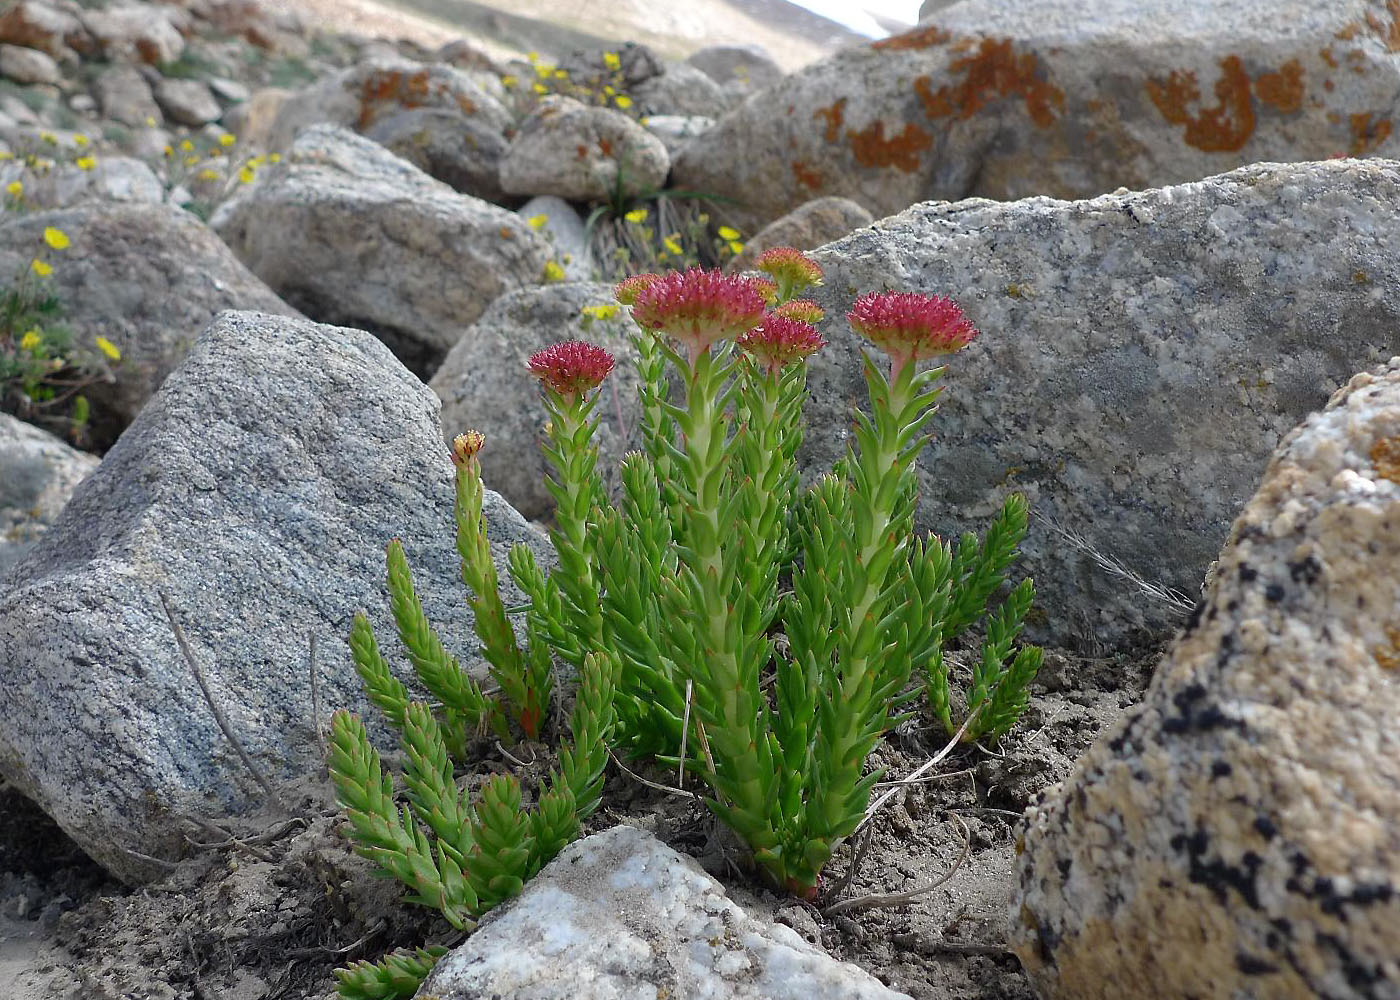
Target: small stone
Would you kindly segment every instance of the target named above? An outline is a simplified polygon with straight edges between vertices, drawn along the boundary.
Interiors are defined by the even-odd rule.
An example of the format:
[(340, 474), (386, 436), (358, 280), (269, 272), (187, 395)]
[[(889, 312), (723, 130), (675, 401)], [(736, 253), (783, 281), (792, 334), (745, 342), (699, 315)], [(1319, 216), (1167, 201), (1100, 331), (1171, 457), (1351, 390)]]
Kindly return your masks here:
[(509, 145), (501, 131), (451, 108), (415, 108), (387, 114), (373, 123), (363, 134), (459, 192), (496, 203), (514, 202), (500, 186), (499, 165)]
[(57, 85), (61, 80), (61, 72), (57, 63), (50, 55), (37, 49), (5, 44), (0, 44), (0, 75), (19, 84), (44, 84)]
[(94, 112), (98, 109), (98, 103), (90, 94), (84, 93), (76, 93), (69, 98), (68, 103), (70, 108), (74, 111), (81, 114), (88, 114)]
[(648, 115), (644, 124), (648, 131), (659, 138), (672, 158), (686, 145), (708, 132), (715, 124), (715, 119), (703, 116), (669, 115)]
[(77, 485), (98, 466), (98, 457), (76, 450), (50, 433), (8, 414), (0, 413), (0, 581), (56, 520)]
[(213, 94), (221, 101), (228, 103), (239, 103), (247, 101), (250, 97), (252, 92), (246, 84), (222, 77), (213, 77), (208, 80), (207, 84)]
[(144, 127), (151, 118), (160, 123), (163, 119), (162, 113), (154, 98), (151, 88), (140, 71), (129, 65), (118, 65), (105, 68), (97, 76), (94, 87), (103, 116), (134, 128)]
[(217, 120), (222, 112), (209, 87), (201, 81), (184, 79), (162, 79), (153, 90), (155, 100), (169, 121), (192, 127), (197, 127)]

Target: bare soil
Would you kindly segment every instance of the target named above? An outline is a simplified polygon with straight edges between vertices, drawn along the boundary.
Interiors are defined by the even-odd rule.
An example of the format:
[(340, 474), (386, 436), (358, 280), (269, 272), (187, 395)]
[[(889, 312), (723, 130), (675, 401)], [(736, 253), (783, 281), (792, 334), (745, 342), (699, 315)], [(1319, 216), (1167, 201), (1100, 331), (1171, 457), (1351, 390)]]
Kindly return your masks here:
[[(461, 937), (429, 909), (403, 903), (397, 883), (371, 878), (371, 866), (348, 849), (325, 781), (310, 781), (284, 792), (291, 813), (268, 812), (229, 823), (224, 833), (189, 823), (189, 855), (158, 883), (133, 891), (107, 879), (43, 814), (12, 790), (0, 789), (0, 982), (12, 977), (14, 1000), (306, 1000), (333, 996), (335, 967), (422, 942), (455, 943)], [(1004, 938), (1017, 818), (1043, 789), (1067, 775), (1074, 760), (1106, 725), (1141, 695), (1156, 654), (1095, 660), (1049, 651), (1031, 706), (1021, 724), (995, 752), (973, 746), (958, 748), (922, 783), (905, 786), (872, 825), (869, 843), (847, 845), (834, 859), (817, 905), (802, 903), (768, 889), (745, 867), (742, 851), (698, 804), (653, 790), (610, 767), (604, 806), (589, 823), (591, 831), (624, 822), (650, 830), (667, 843), (696, 857), (744, 905), (772, 915), (839, 958), (855, 963), (917, 1000), (1030, 1000), (1034, 996)], [(907, 775), (943, 746), (942, 735), (923, 718), (915, 718), (893, 733), (872, 761), (894, 779)], [(895, 906), (824, 913), (837, 900), (913, 890), (956, 871), (938, 888)], [(549, 761), (542, 748), (522, 747), (512, 753), (534, 763), (520, 777), (528, 783), (541, 777)], [(478, 774), (514, 767), (492, 746), (474, 770)], [(848, 886), (842, 886), (857, 852), (863, 855)]]

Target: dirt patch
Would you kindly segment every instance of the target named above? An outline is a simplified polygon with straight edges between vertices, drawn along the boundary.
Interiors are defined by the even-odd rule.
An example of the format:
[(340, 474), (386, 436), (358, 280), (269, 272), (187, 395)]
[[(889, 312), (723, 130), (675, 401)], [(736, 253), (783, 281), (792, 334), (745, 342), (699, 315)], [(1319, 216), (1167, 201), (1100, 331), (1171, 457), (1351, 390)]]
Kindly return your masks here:
[[(330, 997), (335, 967), (424, 941), (454, 945), (461, 937), (431, 911), (403, 903), (398, 884), (376, 878), (340, 835), (328, 782), (309, 782), (285, 792), (291, 811), (246, 817), (218, 832), (188, 824), (189, 854), (162, 882), (133, 891), (108, 880), (45, 816), (11, 789), (0, 791), (0, 971), (14, 973), (17, 1000), (80, 997), (89, 1000), (236, 998), (250, 1000)], [(935, 880), (957, 865), (969, 836), (968, 857), (945, 884), (900, 906), (830, 914), (764, 887), (743, 864), (743, 850), (698, 804), (656, 792), (611, 768), (603, 807), (590, 822), (590, 832), (623, 822), (650, 830), (670, 845), (694, 856), (744, 904), (766, 911), (841, 959), (856, 963), (917, 1000), (1029, 1000), (1034, 995), (1004, 943), (1005, 906), (1011, 880), (1015, 821), (1042, 789), (1068, 775), (1074, 760), (1143, 690), (1156, 654), (1091, 660), (1051, 651), (1026, 718), (995, 752), (976, 747), (959, 748), (925, 782), (902, 787), (872, 825), (868, 843), (843, 847), (828, 870), (827, 897), (902, 892)], [(911, 773), (943, 744), (923, 715), (900, 726), (874, 758), (895, 779)], [(492, 747), (468, 781), (508, 765)], [(522, 780), (539, 781), (549, 761), (538, 756)], [(848, 887), (835, 894), (858, 850), (862, 855)]]

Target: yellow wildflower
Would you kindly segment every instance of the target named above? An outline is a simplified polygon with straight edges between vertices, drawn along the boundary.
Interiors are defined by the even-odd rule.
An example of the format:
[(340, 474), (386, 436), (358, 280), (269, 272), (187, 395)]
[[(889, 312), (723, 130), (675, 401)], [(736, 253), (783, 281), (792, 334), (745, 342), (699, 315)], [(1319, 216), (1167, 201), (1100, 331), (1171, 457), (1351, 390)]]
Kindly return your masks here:
[(604, 94), (609, 97), (613, 97), (617, 92), (613, 86), (604, 84), (603, 89)]
[(673, 234), (663, 239), (664, 247), (673, 255), (679, 256), (683, 254), (683, 249), (680, 243), (678, 234)]
[(518, 80), (516, 76), (508, 74), (502, 77), (501, 80), (503, 86), (508, 89), (513, 89), (518, 84)]
[(32, 329), (24, 333), (20, 341), (20, 345), (21, 349), (32, 353), (41, 345), (42, 339), (37, 330)]
[(52, 132), (45, 131), (40, 133), (39, 137), (41, 141), (51, 145), (57, 145), (58, 141), (58, 137)]
[(565, 273), (561, 265), (556, 260), (550, 260), (546, 262), (544, 270), (544, 281), (550, 283), (563, 281), (565, 277)]
[(548, 224), (548, 214), (541, 213), (530, 218), (527, 221), (528, 226), (535, 231), (540, 231)]
[(246, 184), (250, 183), (254, 180), (256, 172), (254, 168), (245, 165), (239, 172), (239, 179), (241, 183)]
[(548, 93), (548, 88), (542, 83), (537, 82), (533, 84), (533, 91), (538, 94), (543, 95)]
[(220, 176), (218, 172), (210, 168), (199, 171), (198, 179), (202, 181), (210, 182), (219, 180)]
[(186, 157), (184, 162), (186, 166), (195, 166), (200, 162), (199, 157), (194, 155), (191, 155)]
[(536, 75), (541, 79), (549, 77), (553, 71), (553, 67), (547, 64), (536, 64), (534, 68)]
[(569, 75), (567, 71), (562, 69), (556, 69), (553, 73), (554, 77), (561, 80), (569, 80)]
[(86, 171), (91, 171), (96, 167), (97, 163), (96, 157), (90, 155), (78, 158), (74, 161), (75, 165), (81, 170)]
[(631, 107), (633, 103), (632, 99), (628, 95), (619, 94), (614, 98), (617, 108), (626, 109)]
[(603, 304), (583, 307), (581, 311), (584, 315), (591, 317), (598, 320), (607, 320), (611, 319), (617, 315), (620, 307), (615, 303), (607, 303)]
[(645, 222), (648, 216), (648, 211), (645, 207), (635, 209), (625, 213), (624, 218), (628, 222), (639, 225)]
[(737, 256), (743, 252), (744, 246), (742, 242), (735, 240), (730, 240), (727, 245), (731, 254)]
[(614, 52), (603, 52), (603, 62), (606, 68), (611, 71), (615, 71), (620, 69), (620, 58), (618, 54)]
[(165, 145), (163, 151), (163, 155), (167, 158), (172, 157), (174, 152), (173, 148), (169, 145)]
[(219, 136), (219, 145), (226, 148), (233, 146), (236, 142), (235, 136), (229, 133), (225, 133)]
[(17, 198), (21, 196), (23, 191), (23, 182), (16, 180), (11, 182), (6, 186), (6, 190), (9, 195)]
[(45, 227), (43, 234), (44, 241), (53, 249), (58, 250), (66, 249), (70, 244), (70, 240), (66, 233), (55, 227)]
[(179, 147), (182, 152), (191, 152), (194, 148), (193, 142), (187, 139), (180, 141)]
[(537, 63), (540, 57), (538, 51), (531, 51), (527, 53), (527, 60), (532, 63)]
[(15, 154), (9, 151), (0, 151), (0, 161), (9, 161), (15, 159)]
[(719, 237), (726, 241), (730, 241), (739, 240), (741, 233), (737, 230), (728, 226), (720, 226), (717, 230)]
[(268, 155), (268, 159), (270, 163), (275, 164), (280, 163), (282, 159), (280, 153), (275, 152)]
[(36, 258), (31, 261), (31, 270), (40, 277), (45, 277), (51, 275), (53, 270), (51, 265), (40, 259)]
[(95, 341), (96, 345), (109, 360), (116, 362), (121, 360), (122, 353), (118, 347), (109, 340), (103, 336), (96, 336)]
[(74, 134), (73, 139), (75, 146), (82, 148), (86, 147), (90, 144), (90, 140), (84, 134)]

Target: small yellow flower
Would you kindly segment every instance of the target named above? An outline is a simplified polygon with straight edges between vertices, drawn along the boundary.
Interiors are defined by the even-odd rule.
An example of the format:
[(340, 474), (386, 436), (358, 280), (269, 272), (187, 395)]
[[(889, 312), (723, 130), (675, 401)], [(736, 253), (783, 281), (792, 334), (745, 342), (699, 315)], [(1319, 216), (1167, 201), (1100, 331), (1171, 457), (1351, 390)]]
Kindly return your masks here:
[(188, 139), (180, 141), (179, 147), (182, 152), (191, 152), (194, 147), (192, 141)]
[(537, 63), (540, 57), (538, 51), (531, 51), (527, 53), (527, 60), (532, 63)]
[(502, 77), (501, 80), (503, 86), (508, 89), (512, 89), (518, 85), (518, 77), (509, 74)]
[(683, 249), (680, 243), (678, 234), (673, 234), (663, 239), (664, 246), (671, 254), (679, 256), (683, 254)]
[(744, 245), (742, 242), (735, 240), (730, 240), (727, 245), (730, 253), (736, 256), (742, 253), (744, 249)]
[(42, 339), (38, 331), (31, 329), (24, 334), (20, 341), (20, 345), (21, 349), (32, 353), (41, 345)]
[(43, 233), (43, 237), (45, 241), (52, 249), (59, 250), (66, 249), (70, 244), (70, 240), (66, 233), (55, 227), (46, 227)]
[(569, 75), (567, 71), (562, 69), (555, 69), (553, 75), (556, 79), (565, 80), (569, 80)]
[(223, 155), (223, 149), (216, 147), (209, 149), (209, 155), (213, 157), (219, 157)]
[(609, 97), (613, 97), (617, 92), (613, 86), (604, 84), (603, 89), (604, 94)]
[(628, 95), (619, 94), (614, 99), (617, 107), (623, 109), (630, 108), (633, 104), (632, 100)]
[(615, 303), (607, 303), (591, 306), (586, 306), (581, 309), (583, 315), (599, 320), (609, 320), (616, 316), (620, 307)]
[(163, 155), (167, 158), (172, 158), (174, 151), (170, 145), (166, 145), (163, 150)]
[(250, 183), (254, 180), (256, 172), (254, 168), (245, 165), (239, 172), (239, 179), (241, 183), (246, 184)]
[(198, 179), (202, 181), (210, 182), (219, 180), (220, 176), (218, 172), (210, 168), (199, 171)]
[(90, 155), (78, 158), (74, 161), (75, 165), (81, 170), (86, 171), (91, 171), (96, 167), (97, 163), (96, 157)]
[(40, 277), (45, 277), (50, 275), (53, 271), (52, 265), (40, 259), (36, 258), (31, 261), (31, 270)]
[(549, 77), (553, 71), (553, 67), (547, 64), (536, 64), (534, 67), (535, 72), (538, 77), (542, 79)]
[(8, 151), (0, 151), (0, 161), (9, 161), (15, 159), (15, 154)]
[(74, 134), (73, 139), (75, 146), (82, 148), (86, 147), (90, 144), (90, 140), (84, 134)]
[(269, 154), (268, 159), (270, 163), (275, 164), (280, 163), (282, 158), (279, 153), (274, 152), (274, 153)]
[(565, 273), (561, 265), (556, 260), (550, 260), (546, 262), (544, 270), (544, 281), (550, 283), (563, 281), (565, 277)]
[(236, 142), (235, 136), (229, 133), (225, 133), (219, 136), (219, 145), (226, 148), (233, 146)]
[(199, 156), (191, 155), (186, 157), (184, 162), (186, 166), (196, 166), (199, 162)]
[(95, 341), (96, 345), (109, 360), (116, 362), (121, 360), (122, 354), (119, 348), (104, 336), (96, 336)]
[(648, 210), (645, 208), (638, 208), (625, 213), (624, 218), (628, 222), (639, 225), (644, 223), (648, 216)]
[(542, 213), (529, 218), (527, 221), (528, 226), (533, 230), (538, 232), (544, 229), (548, 222), (549, 215)]
[(10, 196), (18, 198), (23, 194), (23, 182), (16, 180), (9, 183), (6, 187), (6, 191)]
[(57, 145), (58, 141), (58, 137), (52, 132), (45, 131), (40, 133), (39, 137), (41, 141), (51, 145)]
[(741, 233), (737, 230), (728, 226), (720, 226), (717, 230), (719, 237), (726, 241), (739, 240)]
[(154, 128), (157, 124), (156, 119), (152, 116), (147, 116), (145, 120), (145, 125), (150, 128)]
[(603, 52), (603, 62), (606, 68), (611, 71), (619, 70), (621, 64), (619, 55), (614, 52)]
[(542, 83), (537, 82), (533, 84), (533, 91), (538, 94), (543, 95), (548, 93), (548, 88)]

